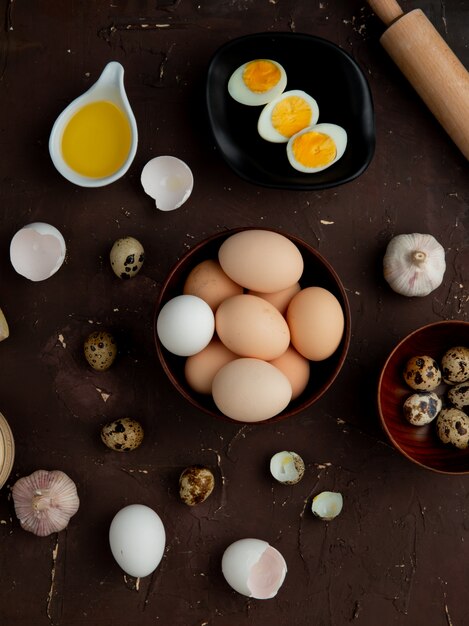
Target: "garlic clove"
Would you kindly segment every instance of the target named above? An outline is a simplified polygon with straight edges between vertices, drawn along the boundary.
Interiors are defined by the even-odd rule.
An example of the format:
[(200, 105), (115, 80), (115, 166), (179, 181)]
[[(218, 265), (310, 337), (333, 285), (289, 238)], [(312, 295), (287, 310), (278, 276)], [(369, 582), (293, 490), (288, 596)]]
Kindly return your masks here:
[(46, 536), (62, 530), (67, 526), (70, 519), (77, 511), (79, 507), (79, 499), (75, 484), (65, 473), (59, 470), (50, 471), (38, 470), (32, 474), (19, 479), (14, 485), (12, 489), (15, 511), (22, 528), (39, 536)]
[(446, 268), (444, 247), (431, 235), (427, 234), (414, 233), (397, 235), (388, 244), (383, 261), (383, 267), (384, 277), (392, 289), (398, 293), (410, 297), (422, 297), (427, 295), (437, 288), (442, 282)]

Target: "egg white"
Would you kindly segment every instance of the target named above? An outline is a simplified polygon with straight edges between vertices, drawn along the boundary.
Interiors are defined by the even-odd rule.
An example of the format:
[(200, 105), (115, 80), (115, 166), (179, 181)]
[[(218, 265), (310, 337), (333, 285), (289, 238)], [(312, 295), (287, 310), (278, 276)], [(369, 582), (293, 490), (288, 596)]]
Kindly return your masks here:
[(297, 97), (303, 99), (309, 106), (312, 112), (312, 117), (308, 126), (316, 125), (319, 117), (319, 108), (315, 99), (305, 92), (301, 90), (291, 90), (282, 93), (266, 105), (259, 116), (258, 125), (258, 131), (261, 137), (269, 142), (278, 143), (286, 143), (290, 138), (278, 132), (274, 127), (272, 123), (272, 115), (275, 108), (281, 101), (289, 97)]
[[(318, 172), (328, 168), (340, 159), (344, 154), (347, 144), (347, 133), (343, 128), (337, 125), (328, 123), (321, 123), (306, 128), (291, 137), (287, 144), (287, 157), (292, 167), (301, 172), (308, 173)], [(294, 156), (292, 146), (296, 138), (305, 133), (315, 131), (329, 136), (334, 141), (336, 148), (336, 157), (328, 164), (316, 167), (308, 167), (298, 162)]]
[[(246, 68), (252, 61), (246, 63), (237, 68), (231, 76), (228, 82), (228, 92), (233, 99), (242, 104), (250, 106), (260, 106), (264, 105), (282, 93), (286, 87), (287, 81), (287, 76), (284, 68), (277, 62), (270, 59), (266, 59), (275, 65), (280, 70), (280, 79), (274, 87), (267, 91), (260, 93), (253, 91), (247, 87), (243, 79), (243, 75)], [(258, 61), (263, 59), (254, 59)]]

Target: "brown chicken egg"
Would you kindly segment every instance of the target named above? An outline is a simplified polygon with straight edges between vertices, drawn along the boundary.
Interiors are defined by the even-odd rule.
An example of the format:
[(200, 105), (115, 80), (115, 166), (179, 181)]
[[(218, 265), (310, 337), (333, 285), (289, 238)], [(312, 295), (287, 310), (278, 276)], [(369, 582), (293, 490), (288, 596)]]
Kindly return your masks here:
[(206, 348), (194, 355), (188, 357), (185, 363), (185, 376), (188, 383), (193, 390), (199, 393), (206, 394), (211, 394), (213, 378), (222, 366), (238, 357), (225, 346), (222, 342), (215, 338), (210, 342)]
[(228, 277), (222, 269), (218, 261), (211, 259), (207, 259), (194, 267), (189, 274), (185, 282), (183, 289), (183, 293), (200, 297), (215, 311), (221, 302), (229, 297), (243, 293), (243, 288)]

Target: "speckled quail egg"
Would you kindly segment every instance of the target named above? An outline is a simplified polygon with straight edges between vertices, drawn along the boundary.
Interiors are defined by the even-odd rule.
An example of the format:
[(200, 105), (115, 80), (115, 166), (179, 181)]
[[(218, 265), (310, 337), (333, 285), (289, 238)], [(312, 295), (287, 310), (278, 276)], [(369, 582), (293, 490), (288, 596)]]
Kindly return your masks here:
[(128, 236), (117, 240), (113, 244), (110, 253), (110, 261), (112, 269), (117, 276), (122, 279), (127, 280), (133, 277), (138, 273), (142, 266), (144, 261), (144, 249), (141, 243), (133, 237)]
[(194, 506), (203, 502), (209, 497), (213, 490), (215, 485), (215, 480), (213, 474), (209, 469), (199, 465), (195, 465), (187, 468), (183, 471), (179, 479), (179, 493), (182, 501), (189, 506)]
[(275, 479), (282, 484), (291, 485), (298, 483), (303, 477), (305, 470), (305, 465), (303, 459), (295, 452), (282, 451), (277, 453), (271, 458), (270, 465), (270, 472)]
[(447, 350), (441, 360), (441, 367), (444, 381), (451, 384), (466, 382), (469, 378), (469, 347), (457, 346)]
[(447, 394), (447, 398), (450, 403), (456, 408), (461, 410), (465, 410), (469, 409), (469, 381), (464, 383), (460, 383), (449, 388)]
[(122, 418), (111, 422), (103, 426), (101, 433), (101, 438), (104, 444), (109, 448), (118, 452), (122, 452), (134, 450), (140, 446), (143, 440), (144, 432), (140, 423), (133, 419), (129, 418)]
[(419, 355), (411, 358), (407, 361), (404, 372), (404, 379), (408, 386), (415, 390), (430, 391), (436, 389), (441, 382), (441, 371), (436, 361), (431, 357), (423, 355)]
[(109, 332), (103, 331), (95, 331), (88, 336), (84, 343), (84, 355), (90, 366), (97, 371), (105, 371), (111, 366), (115, 359), (117, 354), (117, 346), (114, 338)]
[(469, 445), (469, 417), (461, 410), (454, 408), (442, 409), (437, 418), (436, 426), (438, 435), (441, 441), (446, 444), (450, 444), (460, 449), (466, 449)]
[(408, 397), (405, 401), (403, 407), (404, 416), (409, 423), (415, 426), (421, 426), (429, 423), (436, 418), (442, 407), (442, 402), (438, 395), (433, 392), (419, 392)]
[(312, 511), (314, 515), (324, 521), (331, 521), (341, 513), (343, 506), (343, 498), (341, 493), (337, 492), (324, 491), (314, 497), (312, 503)]

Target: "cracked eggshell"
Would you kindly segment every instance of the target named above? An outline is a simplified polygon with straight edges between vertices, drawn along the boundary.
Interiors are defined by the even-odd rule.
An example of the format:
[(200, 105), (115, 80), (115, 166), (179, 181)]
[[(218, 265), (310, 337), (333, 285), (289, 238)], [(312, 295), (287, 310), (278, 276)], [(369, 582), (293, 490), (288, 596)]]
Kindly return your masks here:
[(297, 483), (303, 478), (305, 470), (305, 465), (301, 456), (294, 452), (283, 451), (277, 453), (271, 458), (270, 465), (270, 472), (275, 479), (282, 484), (293, 485)]
[(135, 577), (144, 577), (152, 573), (159, 565), (164, 553), (166, 538), (163, 522), (156, 512), (147, 506), (140, 504), (132, 504), (121, 509), (112, 520), (109, 531), (109, 542), (111, 551), (119, 566), (129, 575)]
[(230, 586), (239, 593), (252, 598), (261, 599), (269, 599), (275, 596), (283, 583), (287, 572), (287, 565), (281, 553), (263, 540), (252, 538), (246, 538), (233, 542), (225, 551), (222, 558), (222, 573)]
[(184, 161), (172, 156), (160, 156), (152, 159), (144, 166), (141, 176), (141, 183), (146, 193), (155, 200), (156, 207), (163, 211), (171, 211), (177, 209), (188, 199), (192, 192), (194, 183), (192, 171)]
[(141, 243), (136, 239), (130, 236), (116, 240), (113, 245), (110, 252), (110, 260), (111, 266), (116, 276), (124, 280), (132, 279), (140, 270), (144, 261), (144, 249)]
[(142, 427), (139, 422), (130, 418), (122, 418), (104, 425), (101, 431), (101, 438), (104, 444), (109, 448), (118, 452), (122, 452), (134, 450), (140, 446), (143, 440), (144, 432)]
[(331, 521), (341, 513), (343, 506), (343, 498), (340, 492), (323, 491), (314, 497), (312, 503), (312, 511), (314, 515), (324, 521)]
[(10, 242), (10, 260), (16, 272), (34, 282), (45, 280), (50, 277), (59, 270), (64, 261), (66, 253), (66, 246), (64, 238), (58, 229), (48, 223), (36, 222), (25, 226), (16, 233)]

